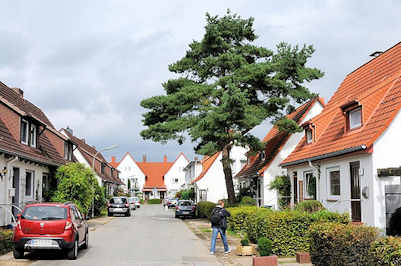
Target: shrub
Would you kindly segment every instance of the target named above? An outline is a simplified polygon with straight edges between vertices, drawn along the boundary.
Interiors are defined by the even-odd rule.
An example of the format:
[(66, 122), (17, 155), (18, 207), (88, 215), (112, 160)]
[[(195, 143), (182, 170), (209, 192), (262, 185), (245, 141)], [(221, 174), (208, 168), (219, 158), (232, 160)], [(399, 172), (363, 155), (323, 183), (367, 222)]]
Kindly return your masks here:
[(265, 237), (260, 237), (262, 238), (259, 238), (257, 243), (258, 247), (258, 249), (260, 256), (270, 256), (272, 253), (272, 241), (269, 239)]
[(394, 237), (385, 237), (377, 240), (373, 243), (370, 250), (373, 262), (372, 265), (390, 265), (392, 266), (401, 265), (401, 239)]
[(240, 204), (241, 205), (246, 205), (255, 206), (256, 204), (256, 200), (251, 197), (247, 196), (245, 196), (241, 199)]
[(13, 249), (13, 244), (12, 240), (13, 232), (12, 230), (6, 230), (0, 229), (0, 255), (4, 254), (8, 252)]
[(148, 204), (161, 204), (162, 200), (160, 199), (154, 198), (156, 199), (150, 199), (148, 200)]
[(241, 246), (249, 246), (249, 239), (245, 238), (241, 240)]
[(102, 212), (106, 209), (106, 206), (107, 200), (106, 200), (104, 188), (96, 184), (95, 190), (94, 213), (95, 216), (102, 216)]
[(377, 229), (372, 227), (349, 224), (327, 223), (321, 223), (311, 226), (310, 233), (311, 240), (310, 251), (311, 259), (313, 264), (318, 266), (321, 265), (373, 265), (370, 254), (370, 247), (377, 237), (378, 233)]
[(303, 212), (306, 212), (311, 213), (319, 211), (325, 209), (321, 202), (320, 202), (316, 200), (307, 200), (300, 203), (299, 203), (295, 206), (295, 210)]
[(249, 216), (257, 213), (258, 212), (268, 212), (272, 210), (266, 209), (262, 209), (255, 206), (240, 206), (242, 207), (230, 208), (226, 209), (229, 211), (231, 215), (228, 219), (227, 221), (228, 225), (228, 229), (234, 232), (238, 232), (245, 231), (247, 227), (248, 218)]
[(279, 195), (279, 205), (280, 209), (284, 209), (288, 207), (290, 203), (291, 199), (290, 197), (291, 195), (291, 182), (289, 176), (284, 175), (282, 176), (276, 176), (274, 180), (272, 181), (270, 185), (270, 189), (275, 189), (278, 191)]
[(200, 201), (202, 202), (198, 202), (197, 207), (197, 211), (198, 217), (202, 218), (206, 218), (210, 219), (211, 214), (212, 210), (216, 207), (216, 204), (212, 202), (204, 201)]

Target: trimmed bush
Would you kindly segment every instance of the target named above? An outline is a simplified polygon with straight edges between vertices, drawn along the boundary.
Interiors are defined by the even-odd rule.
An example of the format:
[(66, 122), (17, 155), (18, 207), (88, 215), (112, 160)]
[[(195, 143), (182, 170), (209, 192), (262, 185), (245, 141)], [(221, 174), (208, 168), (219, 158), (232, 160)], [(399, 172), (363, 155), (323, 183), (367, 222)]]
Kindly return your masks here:
[(333, 222), (346, 224), (350, 222), (348, 215), (329, 212), (325, 210), (313, 213), (302, 212), (290, 210), (282, 211), (275, 211), (268, 209), (247, 206), (247, 207), (230, 208), (231, 217), (228, 218), (228, 224), (229, 230), (236, 232), (246, 232), (249, 240), (255, 243), (260, 237), (268, 237), (272, 242), (272, 248), (273, 254), (280, 256), (295, 256), (295, 253), (301, 251), (309, 251), (310, 240), (309, 231), (310, 226), (315, 223), (329, 222)]
[(320, 202), (316, 200), (307, 200), (300, 203), (299, 203), (295, 206), (295, 210), (303, 212), (313, 213), (325, 209), (321, 202)]
[(241, 199), (240, 204), (241, 205), (257, 206), (256, 205), (256, 200), (251, 197), (247, 196), (245, 196)]
[(160, 199), (150, 199), (146, 202), (149, 204), (161, 204), (162, 200)]
[(199, 201), (197, 205), (197, 213), (198, 217), (202, 218), (206, 218), (210, 219), (211, 214), (212, 210), (216, 207), (216, 204), (212, 202), (206, 201)]
[(246, 239), (243, 239), (239, 242), (241, 242), (241, 246), (249, 246), (249, 239), (245, 238)]
[(258, 247), (258, 249), (260, 256), (270, 256), (272, 253), (272, 241), (269, 239), (265, 237), (261, 237), (263, 238), (259, 238), (257, 243)]
[(389, 265), (394, 266), (401, 265), (401, 238), (391, 237), (385, 237), (377, 240), (373, 243), (370, 250), (373, 262), (372, 265)]
[(326, 223), (322, 223), (318, 224), (314, 224), (310, 229), (310, 235), (311, 239), (310, 252), (312, 263), (317, 266), (324, 265), (376, 265), (372, 261), (370, 250), (372, 244), (378, 236), (378, 232), (376, 228), (350, 224)]
[(8, 252), (13, 249), (13, 244), (12, 240), (13, 232), (12, 230), (6, 230), (0, 229), (0, 255), (4, 254)]

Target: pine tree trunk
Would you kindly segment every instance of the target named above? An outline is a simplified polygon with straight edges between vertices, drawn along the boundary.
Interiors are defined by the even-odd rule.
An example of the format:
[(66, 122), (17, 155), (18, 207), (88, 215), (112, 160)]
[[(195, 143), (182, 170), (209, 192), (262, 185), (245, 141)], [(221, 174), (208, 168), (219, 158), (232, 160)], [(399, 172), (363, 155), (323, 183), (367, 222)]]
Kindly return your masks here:
[(230, 204), (234, 204), (235, 202), (235, 195), (233, 182), (231, 165), (230, 158), (230, 154), (232, 146), (233, 145), (227, 145), (223, 148), (222, 155), (222, 162), (224, 174), (225, 175), (226, 187), (228, 196), (228, 200)]

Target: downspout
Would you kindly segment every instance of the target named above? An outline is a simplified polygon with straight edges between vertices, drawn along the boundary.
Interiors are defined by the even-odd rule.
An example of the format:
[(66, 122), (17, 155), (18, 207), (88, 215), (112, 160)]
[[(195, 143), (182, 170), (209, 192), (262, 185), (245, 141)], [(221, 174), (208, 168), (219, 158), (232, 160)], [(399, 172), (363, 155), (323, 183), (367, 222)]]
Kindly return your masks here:
[(319, 200), (320, 196), (320, 165), (318, 166), (317, 167), (312, 164), (311, 160), (308, 160), (308, 163), (311, 168), (316, 172), (316, 200)]
[[(4, 203), (8, 205), (10, 203), (9, 200), (9, 181), (12, 177), (11, 165), (16, 161), (18, 160), (18, 156), (13, 157), (15, 158), (10, 158), (7, 162), (6, 160), (7, 175), (5, 179), (5, 188), (4, 199)], [(8, 219), (7, 210), (7, 206), (5, 209), (5, 223), (7, 223)], [(12, 206), (9, 207), (11, 207), (10, 210), (12, 214)]]

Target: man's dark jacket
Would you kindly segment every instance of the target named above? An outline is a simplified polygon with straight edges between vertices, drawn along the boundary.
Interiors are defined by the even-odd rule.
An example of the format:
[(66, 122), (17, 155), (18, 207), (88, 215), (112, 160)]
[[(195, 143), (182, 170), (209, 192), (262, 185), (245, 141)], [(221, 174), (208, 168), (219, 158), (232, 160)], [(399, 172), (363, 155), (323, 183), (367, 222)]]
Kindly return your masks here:
[(217, 211), (221, 214), (223, 218), (221, 220), (219, 224), (213, 224), (212, 222), (211, 226), (214, 227), (220, 228), (225, 230), (226, 228), (227, 230), (227, 218), (231, 216), (231, 214), (224, 208), (220, 206), (216, 206), (212, 211), (212, 214)]

